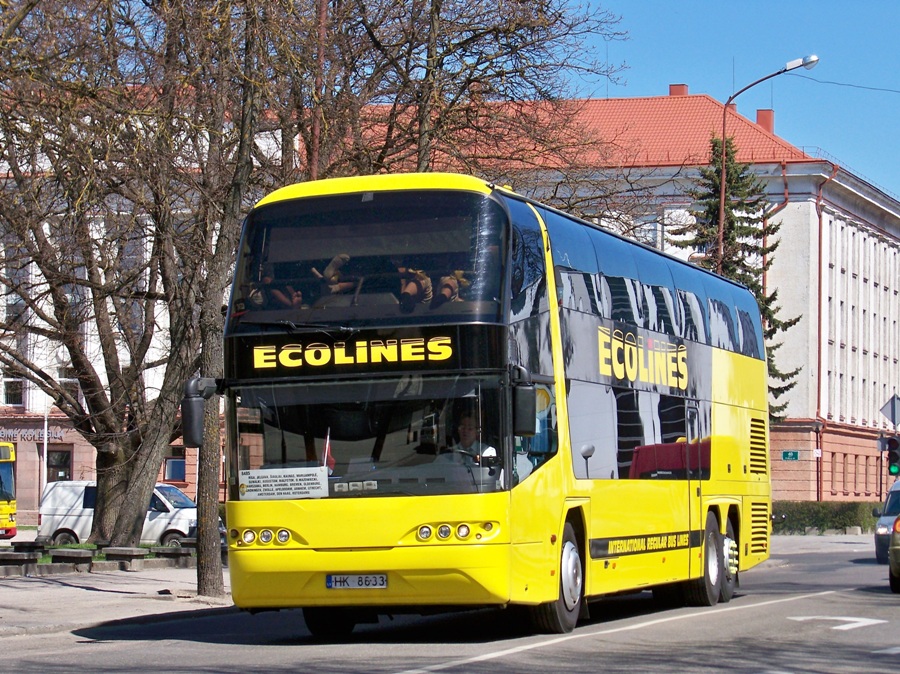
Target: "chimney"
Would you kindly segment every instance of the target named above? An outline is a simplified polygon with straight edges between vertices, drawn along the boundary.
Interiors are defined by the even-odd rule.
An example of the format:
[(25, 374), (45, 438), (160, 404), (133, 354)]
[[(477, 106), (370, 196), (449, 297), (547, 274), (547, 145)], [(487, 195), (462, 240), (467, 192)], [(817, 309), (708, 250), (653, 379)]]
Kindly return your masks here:
[(683, 96), (688, 95), (688, 84), (669, 84), (669, 96)]
[(758, 109), (756, 121), (757, 125), (759, 126), (769, 133), (774, 134), (774, 110), (770, 109)]

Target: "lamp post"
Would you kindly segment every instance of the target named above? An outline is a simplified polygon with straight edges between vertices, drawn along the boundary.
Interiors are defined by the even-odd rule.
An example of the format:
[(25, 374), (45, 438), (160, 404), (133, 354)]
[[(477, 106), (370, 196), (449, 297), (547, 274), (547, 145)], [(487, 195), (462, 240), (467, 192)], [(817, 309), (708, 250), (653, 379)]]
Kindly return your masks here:
[(728, 108), (737, 96), (756, 85), (774, 77), (801, 67), (811, 70), (818, 62), (818, 56), (810, 55), (789, 62), (779, 70), (754, 81), (733, 94), (728, 98), (723, 107), (720, 167), (720, 186), (718, 232), (718, 251), (716, 271), (721, 275), (724, 252), (725, 191), (726, 183), (726, 125)]

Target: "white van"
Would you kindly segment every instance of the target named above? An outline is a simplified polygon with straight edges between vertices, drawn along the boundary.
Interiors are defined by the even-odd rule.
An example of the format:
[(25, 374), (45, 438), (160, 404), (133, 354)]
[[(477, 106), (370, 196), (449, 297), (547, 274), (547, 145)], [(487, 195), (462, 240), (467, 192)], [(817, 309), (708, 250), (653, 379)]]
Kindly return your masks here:
[[(43, 492), (39, 512), (38, 540), (49, 541), (56, 545), (77, 544), (85, 541), (90, 535), (96, 500), (96, 483), (87, 481), (59, 481), (48, 483)], [(167, 484), (156, 484), (145, 519), (140, 544), (179, 546), (182, 539), (193, 535), (196, 530), (197, 518), (196, 504), (178, 488)]]

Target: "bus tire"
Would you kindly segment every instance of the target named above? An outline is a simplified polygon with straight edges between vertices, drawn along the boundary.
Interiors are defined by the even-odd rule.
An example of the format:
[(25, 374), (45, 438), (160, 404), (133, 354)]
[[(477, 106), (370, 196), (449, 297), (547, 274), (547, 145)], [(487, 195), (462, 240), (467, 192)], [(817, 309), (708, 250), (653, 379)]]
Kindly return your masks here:
[(707, 513), (702, 559), (703, 557), (703, 573), (701, 577), (687, 582), (685, 588), (685, 595), (688, 604), (692, 606), (713, 606), (719, 601), (724, 573), (724, 562), (722, 548), (722, 537), (719, 531), (718, 520), (712, 511)]
[[(719, 599), (721, 603), (729, 603), (733, 597), (738, 584), (738, 572), (731, 573), (729, 569), (729, 551), (725, 549), (725, 543), (723, 540), (723, 575)], [(730, 517), (726, 524), (726, 539), (732, 541), (736, 541), (734, 527)], [(731, 560), (734, 564), (738, 564), (738, 559)], [(735, 547), (734, 553), (739, 557), (739, 553)]]
[(892, 593), (896, 594), (900, 594), (900, 576), (895, 575), (891, 569), (889, 569), (889, 585)]
[(321, 640), (334, 640), (344, 638), (350, 635), (355, 627), (356, 623), (350, 610), (341, 608), (327, 607), (308, 607), (303, 609), (303, 615), (307, 628), (314, 637)]
[(531, 611), (532, 622), (535, 628), (541, 632), (558, 634), (571, 632), (576, 626), (584, 599), (584, 569), (579, 546), (572, 523), (567, 522), (564, 529), (560, 557), (559, 582), (559, 597), (554, 601), (533, 607)]

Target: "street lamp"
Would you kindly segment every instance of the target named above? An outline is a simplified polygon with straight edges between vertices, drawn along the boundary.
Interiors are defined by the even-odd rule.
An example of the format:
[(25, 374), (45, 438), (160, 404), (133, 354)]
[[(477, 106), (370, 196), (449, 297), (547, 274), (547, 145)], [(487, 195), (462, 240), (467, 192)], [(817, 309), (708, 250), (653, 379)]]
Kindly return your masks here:
[(726, 124), (728, 107), (740, 94), (760, 83), (777, 76), (801, 67), (811, 69), (817, 64), (819, 59), (816, 55), (811, 55), (793, 60), (779, 70), (754, 81), (733, 94), (728, 98), (723, 107), (720, 176), (719, 215), (718, 226), (718, 254), (716, 271), (721, 275), (724, 252), (725, 191), (726, 181)]

